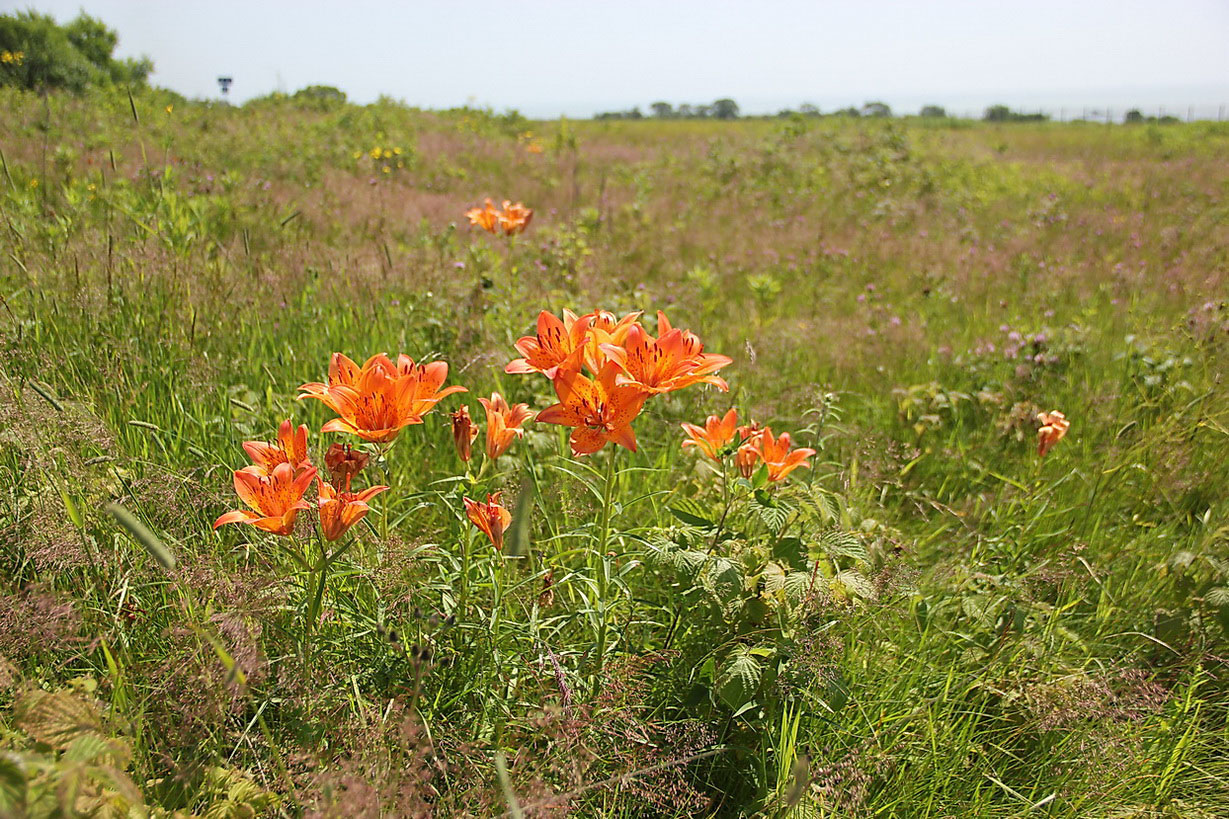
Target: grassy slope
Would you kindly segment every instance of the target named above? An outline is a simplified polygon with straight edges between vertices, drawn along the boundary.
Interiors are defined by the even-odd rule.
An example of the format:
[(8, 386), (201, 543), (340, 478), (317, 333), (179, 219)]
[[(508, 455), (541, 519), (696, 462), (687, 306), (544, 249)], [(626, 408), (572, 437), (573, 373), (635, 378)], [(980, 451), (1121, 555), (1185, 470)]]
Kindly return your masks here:
[[(144, 788), (149, 801), (202, 812), (225, 768), (280, 794), (284, 811), (344, 798), (482, 814), (505, 804), (491, 766), (496, 747), (508, 753), (512, 789), (526, 801), (718, 748), (719, 754), (622, 779), (575, 797), (582, 815), (751, 811), (880, 815), (1198, 815), (1229, 803), (1225, 765), (1226, 479), (1225, 303), (1229, 129), (1212, 125), (1124, 128), (1071, 125), (954, 126), (848, 121), (525, 123), (477, 112), (423, 113), (387, 106), (310, 109), (274, 102), (233, 109), (137, 100), (138, 125), (125, 98), (51, 99), (6, 95), (0, 196), (3, 488), (1, 557), (9, 635), (0, 639), (6, 706), (23, 684), (55, 689), (83, 675), (97, 679), (110, 731), (128, 738), (136, 782), (180, 774)], [(452, 622), (464, 532), (446, 415), (438, 412), (396, 444), (374, 528), (337, 580), (311, 658), (302, 653), (300, 580), (255, 532), (208, 532), (213, 518), (233, 505), (227, 470), (242, 463), (241, 440), (265, 438), (289, 414), (318, 429), (327, 413), (293, 401), (297, 384), (321, 378), (331, 351), (445, 357), (475, 397), (496, 388), (539, 409), (551, 401), (545, 381), (501, 373), (540, 308), (663, 309), (734, 359), (729, 397), (695, 388), (656, 402), (636, 424), (642, 447), (619, 482), (618, 559), (611, 683), (590, 698), (593, 558), (582, 554), (599, 511), (574, 479), (554, 429), (538, 430), (485, 480), (518, 495), (536, 480), (528, 559), (474, 558), (470, 610)], [(812, 471), (795, 475), (835, 499), (837, 528), (858, 542), (868, 589), (776, 612), (790, 638), (771, 647), (782, 673), (765, 677), (740, 714), (708, 691), (723, 652), (767, 630), (651, 562), (653, 536), (688, 537), (667, 508), (720, 509), (716, 478), (679, 449), (677, 426), (731, 406), (822, 450)], [(522, 199), (538, 212), (526, 235), (507, 243), (454, 224), (481, 197)], [(130, 505), (180, 557), (169, 578), (101, 512), (112, 498)], [(1034, 412), (1065, 410), (1073, 431), (1043, 463), (1034, 456)], [(741, 561), (746, 599), (764, 597), (752, 522), (724, 548)], [(404, 166), (383, 174), (366, 151), (399, 146)], [(11, 747), (29, 750), (29, 724), (6, 717)], [(577, 703), (561, 714), (553, 660)], [(537, 598), (548, 569), (557, 584), (552, 606)], [(546, 152), (526, 153), (522, 131), (533, 130)], [(239, 687), (213, 645), (247, 674)]]

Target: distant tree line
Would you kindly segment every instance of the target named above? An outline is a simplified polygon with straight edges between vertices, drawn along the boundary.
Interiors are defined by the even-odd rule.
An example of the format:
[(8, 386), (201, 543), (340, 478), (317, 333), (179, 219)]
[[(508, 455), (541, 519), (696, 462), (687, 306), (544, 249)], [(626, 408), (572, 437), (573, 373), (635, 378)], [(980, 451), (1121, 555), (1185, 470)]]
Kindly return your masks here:
[(82, 13), (64, 25), (58, 24), (52, 16), (29, 11), (0, 15), (0, 85), (35, 90), (61, 89), (78, 92), (93, 86), (115, 85), (144, 86), (154, 64), (146, 56), (139, 59), (115, 59), (113, 55), (119, 36), (101, 21)]
[[(684, 103), (676, 107), (670, 103), (661, 101), (650, 104), (650, 116), (656, 119), (709, 119), (730, 120), (739, 118), (740, 110), (736, 101), (728, 98), (721, 98), (710, 104), (699, 104), (695, 105)], [(605, 120), (612, 119), (643, 119), (644, 115), (638, 107), (624, 111), (604, 112), (595, 115), (595, 119)]]
[(1172, 115), (1150, 116), (1145, 116), (1139, 109), (1132, 109), (1127, 111), (1124, 117), (1124, 123), (1129, 124), (1141, 124), (1145, 123), (1160, 124), (1174, 124), (1180, 122), (1179, 118)]
[(1005, 105), (999, 104), (988, 107), (984, 112), (983, 120), (989, 122), (1037, 122), (1049, 120), (1049, 115), (1040, 112), (1032, 113), (1026, 113), (1014, 111)]

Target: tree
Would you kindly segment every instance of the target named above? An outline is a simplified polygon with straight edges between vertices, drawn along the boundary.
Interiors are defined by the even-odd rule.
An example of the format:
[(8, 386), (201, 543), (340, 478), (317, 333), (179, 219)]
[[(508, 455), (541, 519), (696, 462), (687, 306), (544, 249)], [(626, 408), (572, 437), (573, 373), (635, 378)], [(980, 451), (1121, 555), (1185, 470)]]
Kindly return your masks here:
[(812, 103), (806, 102), (799, 105), (799, 112), (804, 116), (813, 117), (820, 116), (820, 111), (819, 107)]
[(983, 119), (989, 122), (1001, 122), (1009, 120), (1012, 116), (1012, 112), (1008, 106), (1000, 104), (989, 106), (984, 112)]
[(675, 117), (675, 113), (672, 105), (667, 102), (659, 101), (651, 104), (650, 108), (654, 117), (663, 119)]
[(919, 115), (925, 118), (947, 118), (947, 113), (944, 107), (932, 104), (923, 106)]
[(890, 106), (881, 101), (872, 101), (864, 104), (861, 111), (862, 116), (883, 118), (892, 116), (892, 112)]
[(718, 119), (736, 119), (739, 115), (739, 106), (733, 99), (723, 98), (715, 101), (711, 106), (712, 116)]
[(30, 90), (61, 89), (79, 92), (92, 85), (121, 84), (143, 85), (154, 68), (149, 58), (116, 60), (112, 55), (118, 42), (118, 35), (99, 20), (83, 13), (63, 26), (58, 25), (53, 17), (32, 11), (25, 11), (10, 15), (0, 15), (0, 51), (23, 54), (20, 65), (10, 65), (0, 73), (0, 85), (12, 85)]
[(1145, 119), (1141, 111), (1137, 109), (1132, 109), (1127, 111), (1124, 118), (1124, 122), (1130, 124), (1136, 124), (1144, 122)]

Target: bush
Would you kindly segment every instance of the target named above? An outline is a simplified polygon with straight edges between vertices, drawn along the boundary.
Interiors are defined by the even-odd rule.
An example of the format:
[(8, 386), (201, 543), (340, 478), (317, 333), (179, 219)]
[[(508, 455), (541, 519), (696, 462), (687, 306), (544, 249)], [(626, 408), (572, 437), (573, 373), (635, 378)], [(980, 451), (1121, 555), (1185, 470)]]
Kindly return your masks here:
[(112, 56), (119, 36), (99, 20), (83, 13), (62, 27), (52, 17), (31, 10), (8, 15), (0, 15), (0, 51), (8, 57), (0, 67), (0, 84), (32, 90), (63, 89), (80, 92), (92, 86), (117, 84), (143, 86), (154, 65), (148, 58), (116, 60)]

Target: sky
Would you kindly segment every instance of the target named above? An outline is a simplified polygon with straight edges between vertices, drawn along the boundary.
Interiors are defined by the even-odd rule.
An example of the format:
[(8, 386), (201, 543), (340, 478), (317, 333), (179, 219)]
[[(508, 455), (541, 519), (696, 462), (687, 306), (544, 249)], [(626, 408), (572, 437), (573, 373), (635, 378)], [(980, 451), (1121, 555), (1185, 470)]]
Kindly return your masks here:
[(762, 0), (501, 0), (401, 0), (334, 2), (319, 0), (0, 0), (0, 12), (32, 8), (65, 21), (83, 10), (119, 32), (119, 56), (149, 55), (156, 65), (151, 81), (191, 97), (218, 98), (217, 76), (233, 76), (232, 101), (319, 84), (338, 86), (357, 102), (369, 102), (384, 94), (420, 107), (484, 106), (544, 118), (647, 106), (654, 101), (702, 103), (729, 96), (747, 113), (768, 113), (809, 101), (825, 110), (881, 99), (903, 114), (933, 102), (956, 112), (974, 112), (999, 101), (1017, 108), (1078, 113), (1082, 108), (1129, 107), (1213, 116), (1229, 101), (1229, 0)]

